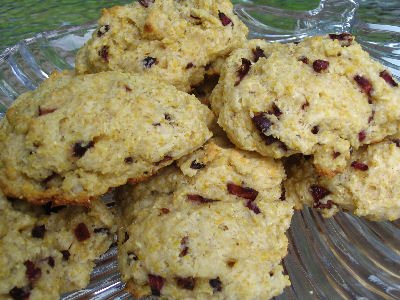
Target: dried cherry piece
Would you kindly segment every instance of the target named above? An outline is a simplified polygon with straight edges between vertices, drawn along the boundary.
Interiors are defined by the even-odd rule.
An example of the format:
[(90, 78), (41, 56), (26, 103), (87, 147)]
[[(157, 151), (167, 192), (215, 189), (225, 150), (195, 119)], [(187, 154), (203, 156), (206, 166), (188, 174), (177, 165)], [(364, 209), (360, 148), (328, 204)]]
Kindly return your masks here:
[(103, 233), (110, 234), (110, 228), (106, 227), (99, 227), (101, 228), (96, 228), (92, 231), (95, 233)]
[(201, 20), (201, 18), (197, 16), (196, 16), (191, 13), (190, 16), (192, 18), (197, 20)]
[(193, 160), (190, 166), (190, 168), (195, 169), (200, 169), (205, 167), (205, 164), (204, 164), (200, 162), (195, 161), (197, 160)]
[(162, 277), (157, 275), (149, 274), (148, 273), (148, 278), (150, 287), (152, 292), (152, 295), (156, 296), (160, 296), (160, 292), (165, 282), (165, 278)]
[(324, 60), (315, 60), (313, 63), (313, 67), (314, 71), (319, 73), (324, 70), (326, 70), (329, 66), (329, 62)]
[(164, 116), (165, 120), (170, 121), (171, 120), (171, 116), (170, 115), (166, 113), (165, 115), (164, 113)]
[(149, 69), (151, 68), (153, 64), (158, 64), (158, 60), (155, 58), (148, 56), (150, 57), (147, 57), (142, 61), (145, 69)]
[(26, 271), (25, 273), (29, 281), (33, 282), (34, 281), (38, 280), (41, 276), (41, 269), (35, 266), (35, 265), (32, 261), (28, 260), (24, 262), (24, 264), (26, 267)]
[(126, 157), (124, 160), (125, 163), (128, 164), (132, 164), (133, 162), (133, 157)]
[(181, 243), (180, 243), (183, 248), (179, 255), (179, 257), (182, 257), (187, 255), (189, 248), (187, 245), (188, 240), (188, 236), (186, 236), (181, 239)]
[(231, 183), (227, 183), (227, 189), (229, 193), (245, 199), (251, 200), (251, 201), (255, 200), (259, 192), (249, 187), (242, 187), (238, 185)]
[(148, 8), (149, 4), (150, 3), (154, 3), (154, 0), (138, 0), (138, 1), (143, 7)]
[(245, 206), (251, 210), (256, 214), (262, 213), (261, 212), (259, 208), (255, 202), (251, 200), (248, 200)]
[(155, 166), (158, 166), (163, 163), (168, 161), (172, 160), (172, 157), (167, 155), (166, 154), (163, 159), (157, 162), (153, 163)]
[(371, 94), (374, 90), (372, 86), (372, 85), (369, 80), (364, 77), (360, 76), (361, 75), (356, 75), (355, 77), (354, 75), (354, 79), (364, 93), (365, 93), (369, 96), (371, 96)]
[(109, 47), (107, 46), (103, 46), (101, 50), (98, 51), (98, 54), (105, 62), (109, 62), (109, 56), (108, 58), (109, 54), (108, 51)]
[(57, 110), (57, 108), (51, 109), (43, 109), (39, 106), (38, 108), (39, 112), (39, 116), (40, 116), (52, 113)]
[(389, 140), (397, 145), (395, 146), (400, 148), (400, 140), (398, 139), (391, 139), (393, 140)]
[(102, 36), (107, 32), (109, 31), (110, 27), (108, 24), (106, 25), (101, 26), (97, 32), (97, 37), (101, 37)]
[(361, 162), (355, 161), (354, 161), (351, 163), (351, 167), (358, 170), (363, 171), (367, 171), (368, 169), (368, 165), (365, 164)]
[(266, 135), (266, 134), (269, 129), (273, 124), (266, 116), (264, 112), (255, 114), (253, 118), (252, 117), (252, 121), (255, 126), (262, 134)]
[(220, 292), (222, 289), (222, 283), (219, 278), (220, 277), (218, 277), (214, 279), (210, 279), (209, 282), (210, 285), (213, 289), (214, 294), (216, 292)]
[(205, 198), (199, 195), (192, 194), (188, 194), (187, 196), (187, 200), (189, 200), (189, 201), (201, 204), (210, 203), (218, 201), (219, 200), (216, 200)]
[(71, 254), (70, 253), (68, 250), (61, 250), (60, 252), (62, 253), (63, 259), (64, 261), (68, 261)]
[(279, 200), (284, 201), (286, 200), (286, 191), (285, 187), (282, 187), (280, 199), (279, 197)]
[(223, 26), (227, 26), (228, 24), (232, 23), (232, 27), (234, 25), (230, 18), (225, 15), (224, 13), (219, 11), (218, 14), (218, 16)]
[(254, 56), (254, 62), (256, 62), (262, 57), (266, 57), (266, 56), (263, 50), (258, 46), (256, 48), (252, 50), (252, 52)]
[(75, 236), (79, 242), (82, 242), (90, 238), (90, 233), (85, 223), (79, 223), (75, 228), (74, 230)]
[(48, 265), (52, 268), (54, 268), (55, 264), (55, 261), (53, 257), (51, 256), (48, 257), (43, 260), (46, 261), (47, 261)]
[(306, 110), (304, 109), (309, 106), (309, 102), (307, 100), (301, 107), (302, 110)]
[(364, 141), (366, 137), (366, 132), (364, 131), (360, 131), (362, 132), (359, 132), (358, 136), (359, 142), (363, 142)]
[(333, 158), (334, 159), (335, 159), (342, 154), (339, 152), (333, 152), (333, 156), (332, 154)]
[(194, 65), (193, 63), (189, 63), (186, 65), (186, 69), (189, 69), (195, 66)]
[(28, 286), (28, 287), (21, 288), (15, 287), (9, 291), (9, 295), (15, 300), (28, 300), (30, 295), (31, 287)]
[(279, 118), (282, 114), (282, 112), (278, 106), (273, 102), (272, 104), (272, 108), (268, 111), (268, 113), (274, 115), (279, 119)]
[(178, 287), (183, 288), (181, 289), (193, 290), (195, 286), (196, 279), (192, 277), (188, 277), (184, 278), (180, 277), (176, 277), (175, 279), (177, 283)]
[(310, 190), (310, 192), (314, 200), (314, 205), (315, 207), (315, 203), (319, 203), (319, 201), (331, 193), (329, 190), (321, 186), (317, 185), (311, 185)]
[(353, 39), (352, 35), (349, 33), (342, 33), (340, 34), (329, 34), (329, 37), (333, 40), (338, 40), (342, 42), (341, 45), (342, 47), (346, 47), (350, 46)]
[(32, 237), (43, 239), (46, 231), (45, 225), (41, 225), (39, 226), (35, 226), (32, 230), (31, 235), (32, 233)]
[(158, 215), (160, 216), (162, 214), (167, 214), (171, 211), (167, 208), (161, 208), (161, 214)]
[(239, 78), (238, 81), (235, 82), (234, 86), (238, 86), (245, 76), (246, 76), (250, 69), (251, 65), (251, 61), (245, 58), (242, 58), (242, 64), (239, 68), (238, 73)]
[(397, 87), (398, 85), (398, 84), (386, 70), (385, 70), (381, 72), (380, 72), (379, 76), (384, 79), (387, 83), (393, 87)]
[(319, 127), (318, 126), (314, 126), (311, 130), (311, 131), (313, 134), (317, 134), (319, 131)]
[(374, 118), (375, 114), (375, 110), (373, 108), (371, 115), (368, 120), (368, 123), (372, 122)]
[(314, 203), (313, 207), (319, 209), (331, 209), (333, 204), (335, 204), (332, 200), (328, 200), (326, 204), (319, 202), (319, 201)]
[(73, 155), (76, 157), (81, 157), (85, 154), (88, 149), (93, 147), (94, 145), (93, 141), (91, 141), (84, 146), (83, 147), (83, 142), (78, 142), (74, 144), (73, 149)]
[(298, 61), (300, 61), (304, 63), (304, 64), (308, 64), (309, 60), (306, 56), (302, 56), (298, 58)]
[(133, 89), (127, 86), (125, 86), (125, 88), (127, 92), (131, 92), (132, 90)]

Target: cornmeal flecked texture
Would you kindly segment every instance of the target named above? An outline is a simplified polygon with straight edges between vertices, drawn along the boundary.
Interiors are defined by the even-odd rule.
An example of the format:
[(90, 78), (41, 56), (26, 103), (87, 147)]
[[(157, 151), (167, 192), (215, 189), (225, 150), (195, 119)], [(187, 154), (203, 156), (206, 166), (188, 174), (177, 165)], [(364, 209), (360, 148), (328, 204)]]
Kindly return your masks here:
[(112, 214), (100, 199), (93, 202), (91, 208), (77, 207), (70, 206), (50, 211), (50, 206), (44, 207), (34, 206), (22, 200), (12, 199), (8, 201), (1, 193), (0, 198), (0, 291), (0, 299), (57, 299), (64, 293), (74, 290), (84, 288), (89, 282), (91, 272), (94, 266), (94, 260), (108, 250), (113, 241), (116, 228)]
[(106, 70), (119, 70), (132, 73), (150, 73), (184, 91), (189, 91), (191, 86), (199, 84), (203, 79), (205, 72), (215, 73), (215, 67), (210, 64), (226, 56), (242, 42), (246, 40), (248, 29), (233, 12), (233, 6), (229, 0), (190, 0), (184, 1), (164, 0), (148, 1), (136, 2), (123, 6), (118, 6), (108, 9), (104, 9), (98, 28), (94, 31), (92, 39), (87, 42), (78, 53), (76, 59), (76, 69), (78, 73), (93, 73)]
[[(357, 149), (362, 145), (378, 142), (398, 131), (400, 116), (400, 91), (397, 83), (383, 66), (370, 58), (360, 45), (353, 41), (354, 37), (347, 35), (345, 40), (331, 39), (329, 35), (307, 38), (298, 45), (290, 44), (285, 45), (269, 44), (259, 41), (251, 41), (241, 49), (235, 50), (227, 60), (219, 82), (211, 97), (212, 109), (218, 116), (218, 122), (235, 144), (242, 149), (256, 151), (263, 155), (279, 158), (297, 153), (313, 156), (313, 164), (321, 175), (331, 177), (343, 171), (350, 156), (350, 148)], [(262, 51), (257, 50), (258, 45)]]
[(344, 172), (331, 178), (320, 177), (315, 171), (310, 161), (302, 159), (290, 169), (289, 178), (285, 183), (287, 198), (296, 202), (297, 208), (301, 208), (303, 204), (309, 206), (313, 206), (321, 210), (325, 217), (330, 217), (338, 211), (338, 206), (352, 212), (358, 216), (363, 216), (369, 219), (377, 221), (388, 220), (392, 221), (400, 217), (400, 168), (399, 164), (400, 156), (400, 142), (398, 134), (378, 143), (362, 147), (352, 154)]
[(123, 280), (127, 282), (127, 289), (137, 297), (160, 294), (161, 299), (267, 299), (281, 293), (290, 283), (280, 264), (281, 260), (287, 253), (288, 241), (284, 233), (289, 227), (293, 210), (292, 203), (280, 200), (281, 194), (281, 183), (285, 176), (282, 164), (269, 158), (264, 158), (256, 154), (230, 148), (222, 148), (210, 141), (205, 147), (179, 161), (180, 168), (173, 166), (164, 169), (156, 176), (143, 183), (133, 186), (128, 185), (119, 189), (117, 193), (117, 202), (119, 206), (119, 248), (118, 261)]
[(92, 198), (105, 193), (109, 188), (124, 185), (128, 181), (138, 182), (152, 175), (159, 169), (170, 164), (175, 160), (195, 150), (205, 143), (212, 136), (207, 126), (213, 119), (213, 113), (198, 101), (195, 97), (179, 91), (175, 87), (161, 83), (156, 79), (149, 76), (131, 75), (113, 71), (95, 74), (76, 76), (67, 72), (55, 73), (35, 91), (21, 95), (13, 104), (0, 124), (0, 185), (7, 195), (28, 200), (38, 204), (53, 200), (55, 204), (71, 203), (89, 205)]

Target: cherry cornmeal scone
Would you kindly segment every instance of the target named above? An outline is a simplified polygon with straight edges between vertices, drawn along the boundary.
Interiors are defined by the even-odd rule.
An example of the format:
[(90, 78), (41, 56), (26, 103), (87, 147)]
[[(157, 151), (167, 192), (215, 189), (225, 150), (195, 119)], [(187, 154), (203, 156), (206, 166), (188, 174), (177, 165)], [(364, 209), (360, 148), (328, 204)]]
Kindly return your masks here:
[(86, 73), (94, 73), (107, 70), (120, 70), (131, 73), (150, 73), (184, 91), (188, 91), (202, 81), (205, 73), (215, 72), (214, 64), (218, 65), (218, 61), (228, 55), (233, 49), (246, 40), (248, 29), (233, 12), (233, 4), (228, 0), (188, 0), (184, 1), (166, 0), (145, 0), (131, 3), (124, 6), (117, 6), (103, 10), (102, 16), (98, 22), (99, 26), (94, 32), (92, 37), (82, 48), (78, 53), (76, 59), (76, 71), (81, 74)]
[(127, 290), (139, 298), (146, 295), (159, 296), (163, 299), (268, 299), (281, 293), (290, 282), (280, 263), (287, 252), (288, 241), (285, 235), (293, 213), (293, 203), (285, 200), (282, 188), (282, 181), (285, 177), (282, 163), (256, 154), (232, 148), (223, 148), (217, 145), (225, 142), (213, 139), (205, 147), (179, 160), (177, 166), (171, 166), (164, 169), (156, 176), (135, 186), (127, 185), (118, 189), (116, 196), (119, 209), (118, 217), (119, 223), (118, 241), (119, 245), (118, 260), (123, 281), (127, 282)]
[(394, 220), (400, 218), (400, 135), (390, 137), (379, 143), (363, 146), (352, 153), (343, 173), (330, 178), (318, 176), (310, 161), (303, 158), (299, 159), (298, 163), (291, 166), (288, 173), (288, 178), (285, 184), (287, 198), (293, 200), (299, 210), (304, 205), (315, 208), (321, 211), (326, 218), (334, 215), (341, 208), (348, 210), (358, 216), (362, 216), (375, 221)]
[(240, 148), (258, 152), (263, 155), (279, 158), (298, 153), (312, 156), (312, 161), (319, 174), (330, 177), (343, 171), (350, 157), (350, 149), (357, 149), (362, 145), (378, 142), (398, 131), (400, 122), (400, 91), (397, 83), (385, 67), (373, 60), (349, 34), (333, 34), (308, 38), (297, 45), (293, 44), (279, 45), (253, 40), (233, 52), (227, 60), (218, 84), (211, 97), (212, 108), (218, 117), (218, 122), (227, 133), (228, 137)]
[(56, 207), (51, 208), (51, 203), (41, 206), (34, 206), (23, 200), (11, 198), (7, 200), (0, 190), (0, 299), (28, 300), (59, 299), (61, 294), (83, 288), (89, 283), (90, 274), (95, 264), (94, 260), (107, 251), (113, 242), (116, 229), (114, 218), (111, 212), (101, 200), (94, 200), (90, 209), (76, 206)]
[(213, 113), (193, 96), (179, 91), (175, 87), (160, 82), (154, 77), (127, 74), (115, 71), (76, 76), (70, 72), (55, 73), (36, 90), (22, 95), (15, 101), (0, 124), (0, 186), (8, 196), (25, 199), (33, 203), (39, 204), (52, 201), (56, 204), (72, 203), (82, 205), (89, 205), (92, 199), (107, 192), (110, 188), (122, 185), (128, 181), (139, 182), (150, 176), (160, 169), (203, 145), (212, 135), (207, 126), (213, 119)]

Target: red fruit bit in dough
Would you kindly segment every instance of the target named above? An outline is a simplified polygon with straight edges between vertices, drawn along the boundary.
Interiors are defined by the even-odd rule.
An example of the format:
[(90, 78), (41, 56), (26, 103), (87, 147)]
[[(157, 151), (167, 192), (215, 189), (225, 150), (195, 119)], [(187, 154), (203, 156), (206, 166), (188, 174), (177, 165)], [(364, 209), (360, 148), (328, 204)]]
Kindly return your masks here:
[(195, 286), (195, 283), (196, 279), (192, 277), (187, 277), (185, 278), (179, 277), (174, 278), (176, 279), (177, 284), (180, 288), (189, 290), (193, 290)]
[(265, 135), (266, 135), (266, 133), (273, 124), (265, 115), (265, 113), (258, 113), (257, 115), (256, 113), (252, 119), (252, 121), (253, 123), (259, 131)]
[(227, 183), (227, 189), (229, 193), (245, 199), (251, 200), (251, 201), (255, 200), (258, 194), (258, 191), (248, 187), (242, 187), (232, 183)]
[(199, 195), (192, 194), (188, 194), (187, 196), (187, 200), (193, 202), (201, 204), (208, 203), (216, 202), (218, 200), (208, 199), (203, 197)]
[(152, 164), (156, 165), (154, 166), (158, 166), (163, 163), (168, 161), (172, 160), (172, 157), (167, 155), (168, 156), (163, 156), (165, 157), (161, 160)]
[(310, 105), (308, 101), (306, 101), (301, 107), (302, 110), (305, 110), (307, 106), (308, 107)]
[(97, 37), (101, 37), (102, 36), (107, 32), (109, 31), (110, 27), (109, 25), (103, 25), (105, 26), (101, 26), (99, 30), (97, 32)]
[(182, 257), (187, 255), (189, 248), (187, 245), (188, 240), (188, 236), (186, 236), (181, 239), (181, 243), (180, 243), (183, 249), (182, 250), (179, 255), (179, 257)]
[(282, 114), (282, 112), (278, 106), (274, 103), (273, 102), (272, 107), (268, 112), (270, 114), (275, 115), (279, 120), (279, 118)]
[(398, 84), (386, 70), (385, 70), (381, 72), (380, 73), (380, 77), (384, 79), (388, 84), (394, 87), (397, 87), (398, 85)]
[(284, 201), (286, 200), (286, 194), (285, 196), (286, 192), (286, 191), (285, 187), (282, 187), (281, 195), (279, 199), (279, 200)]
[(396, 144), (397, 145), (395, 146), (400, 148), (400, 140), (398, 139), (393, 139), (390, 141)]
[(314, 71), (319, 73), (324, 70), (326, 70), (329, 66), (329, 62), (324, 60), (315, 60), (313, 63), (313, 67)]
[(109, 60), (108, 55), (109, 55), (108, 50), (108, 46), (103, 46), (103, 48), (102, 49), (98, 51), (98, 55), (106, 62), (110, 61)]
[(303, 56), (302, 56), (298, 58), (298, 61), (300, 61), (304, 63), (304, 64), (308, 64), (309, 61), (307, 57)]
[(74, 230), (75, 236), (79, 242), (82, 242), (90, 238), (90, 233), (85, 223), (79, 223)]
[(160, 296), (160, 292), (165, 282), (165, 279), (162, 277), (157, 275), (149, 274), (148, 273), (148, 278), (150, 287), (152, 292), (152, 295), (156, 296)]
[(38, 280), (41, 276), (41, 269), (36, 267), (34, 263), (33, 262), (28, 260), (24, 264), (26, 267), (26, 275), (29, 281), (33, 282), (34, 281)]
[(32, 230), (31, 235), (32, 233), (32, 237), (43, 239), (46, 231), (45, 225), (41, 225), (39, 226), (35, 226)]
[(261, 212), (259, 208), (255, 202), (251, 200), (247, 201), (247, 202), (245, 206), (251, 210), (256, 214), (262, 213)]
[(218, 16), (223, 26), (227, 26), (228, 24), (232, 23), (232, 27), (233, 25), (233, 23), (230, 18), (227, 17), (224, 13), (219, 11)]
[(235, 82), (234, 86), (238, 86), (245, 76), (246, 76), (250, 69), (251, 65), (251, 61), (245, 58), (242, 58), (242, 64), (239, 68), (238, 72), (239, 80)]
[(44, 109), (39, 106), (39, 116), (41, 116), (52, 113), (57, 110), (56, 108), (52, 109)]
[(314, 205), (312, 206), (315, 208), (322, 208), (320, 207), (325, 205), (326, 204), (320, 203), (321, 198), (322, 199), (331, 193), (329, 190), (321, 186), (317, 185), (312, 185), (310, 188), (310, 192), (312, 196), (314, 201)]
[(369, 80), (364, 77), (360, 76), (361, 75), (357, 75), (353, 77), (355, 78), (354, 79), (357, 83), (363, 92), (367, 94), (369, 96), (371, 96), (372, 91), (373, 93), (373, 88), (371, 82), (370, 84)]
[(149, 69), (151, 68), (153, 64), (158, 64), (158, 60), (155, 58), (148, 56), (150, 57), (146, 57), (143, 61), (143, 64), (145, 69)]
[(210, 285), (213, 289), (214, 294), (216, 292), (220, 292), (222, 289), (222, 283), (218, 276), (217, 278), (213, 279), (210, 279), (209, 282)]
[(365, 164), (357, 161), (353, 161), (351, 164), (351, 167), (358, 170), (363, 171), (367, 171), (368, 169), (368, 165)]
[(200, 162), (195, 161), (197, 160), (193, 160), (190, 166), (190, 168), (195, 169), (200, 169), (205, 167), (205, 164), (204, 164)]
[(71, 254), (70, 253), (68, 250), (61, 250), (63, 251), (59, 251), (61, 252), (63, 256), (63, 260), (66, 261), (68, 261)]
[(366, 137), (366, 135), (365, 131), (362, 131), (358, 134), (358, 138), (360, 142), (364, 141)]
[(254, 62), (256, 62), (262, 57), (266, 57), (266, 56), (263, 50), (258, 46), (256, 48), (252, 50), (254, 57)]
[(336, 40), (334, 39), (341, 41), (341, 45), (342, 47), (346, 47), (350, 46), (353, 39), (352, 35), (349, 33), (343, 33), (339, 34), (329, 34), (329, 36), (332, 40)]
[(81, 157), (85, 154), (88, 149), (93, 147), (94, 145), (95, 144), (91, 141), (84, 146), (82, 146), (83, 142), (78, 142), (74, 144), (73, 149), (73, 153), (75, 157)]
[(143, 7), (148, 8), (149, 4), (150, 3), (154, 3), (154, 0), (140, 0), (138, 1)]
[(31, 289), (30, 287), (26, 287), (22, 288), (14, 287), (14, 288), (10, 290), (9, 295), (15, 300), (28, 300), (30, 295), (30, 291)]

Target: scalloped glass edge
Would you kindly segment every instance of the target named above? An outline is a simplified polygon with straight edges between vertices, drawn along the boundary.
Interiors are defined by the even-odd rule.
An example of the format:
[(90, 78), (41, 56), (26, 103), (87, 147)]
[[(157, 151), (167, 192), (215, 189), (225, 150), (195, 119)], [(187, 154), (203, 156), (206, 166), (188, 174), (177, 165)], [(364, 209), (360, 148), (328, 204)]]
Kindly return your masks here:
[[(330, 219), (325, 219), (311, 208), (295, 212), (288, 234), (289, 242), (288, 254), (283, 263), (285, 270), (289, 275), (292, 283), (278, 299), (400, 299), (400, 221), (388, 222), (374, 222), (355, 217), (349, 213), (340, 213)], [(349, 32), (355, 35), (357, 40), (374, 58), (389, 68), (396, 77), (400, 77), (400, 45), (398, 38), (400, 27), (388, 25), (367, 23), (359, 21), (354, 17), (358, 7), (357, 2), (352, 0), (323, 0), (317, 8), (309, 11), (290, 11), (262, 5), (256, 5), (249, 1), (243, 4), (235, 5), (235, 12), (247, 25), (250, 30), (249, 38), (262, 38), (269, 41), (290, 42), (298, 41), (307, 36), (330, 33)], [(91, 35), (96, 25), (91, 23), (78, 26), (66, 27), (59, 30), (43, 33), (21, 41), (17, 45), (5, 49), (0, 55), (0, 116), (1, 118), (14, 99), (22, 92), (34, 89), (54, 70), (72, 69), (75, 53)], [(61, 299), (133, 299), (130, 295), (124, 291), (125, 285), (121, 281), (116, 260), (117, 248), (114, 246), (96, 261), (96, 267), (91, 275), (91, 283), (84, 289), (64, 295)], [(295, 27), (291, 30), (273, 25), (275, 19), (291, 20)], [(109, 194), (102, 197), (108, 202), (112, 201)]]

